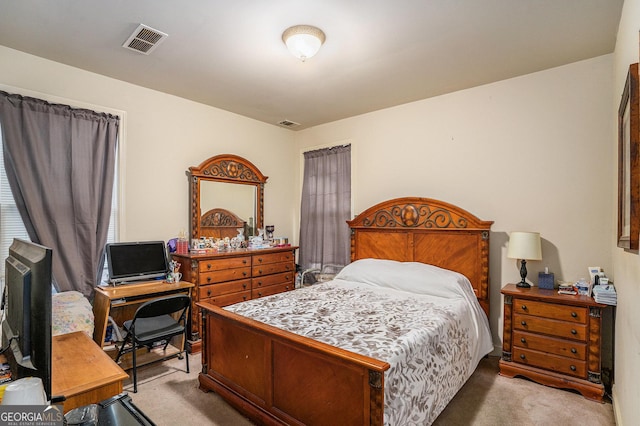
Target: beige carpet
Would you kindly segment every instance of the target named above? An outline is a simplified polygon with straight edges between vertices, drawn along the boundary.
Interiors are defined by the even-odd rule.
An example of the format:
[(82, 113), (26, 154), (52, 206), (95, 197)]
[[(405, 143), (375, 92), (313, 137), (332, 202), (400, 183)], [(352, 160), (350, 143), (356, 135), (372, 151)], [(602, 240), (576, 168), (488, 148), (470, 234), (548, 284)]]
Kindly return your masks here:
[[(504, 425), (534, 426), (543, 425), (561, 425), (602, 426), (615, 425), (613, 410), (610, 403), (599, 403), (587, 400), (577, 393), (541, 386), (525, 379), (510, 379), (498, 375), (498, 357), (491, 357), (481, 361), (477, 370), (439, 417), (434, 424), (438, 426), (453, 425), (495, 426)], [(172, 425), (203, 425), (234, 426), (253, 425), (248, 420), (238, 413), (214, 393), (204, 393), (198, 389), (197, 375), (201, 368), (200, 355), (190, 356), (191, 374), (185, 374), (185, 360), (174, 359), (160, 364), (144, 367), (139, 370), (138, 393), (134, 395), (131, 381), (125, 382), (125, 389), (132, 398), (134, 403), (159, 426)]]

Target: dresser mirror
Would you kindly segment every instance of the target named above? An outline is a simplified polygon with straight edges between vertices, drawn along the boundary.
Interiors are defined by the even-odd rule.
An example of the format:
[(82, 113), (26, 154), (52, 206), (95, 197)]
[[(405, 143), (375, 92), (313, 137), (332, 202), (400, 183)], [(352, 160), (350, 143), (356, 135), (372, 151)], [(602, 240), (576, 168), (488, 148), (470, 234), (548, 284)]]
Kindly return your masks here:
[(244, 235), (249, 236), (257, 234), (257, 229), (263, 227), (263, 215), (264, 185), (267, 179), (256, 166), (244, 158), (230, 154), (224, 154), (209, 158), (196, 167), (190, 167), (188, 172), (190, 189), (190, 237), (197, 240), (202, 237), (217, 238), (232, 237), (238, 234), (238, 229), (243, 229)]

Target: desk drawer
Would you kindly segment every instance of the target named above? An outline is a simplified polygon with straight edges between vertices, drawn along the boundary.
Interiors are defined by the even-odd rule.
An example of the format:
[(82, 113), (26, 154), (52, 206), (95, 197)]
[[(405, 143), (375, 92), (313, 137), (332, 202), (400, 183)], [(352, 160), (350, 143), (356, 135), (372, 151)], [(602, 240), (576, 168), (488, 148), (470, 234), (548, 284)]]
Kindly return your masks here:
[(586, 342), (587, 330), (586, 325), (572, 323), (564, 321), (560, 321), (527, 315), (513, 314), (513, 326), (514, 330), (519, 330), (549, 335)]
[(291, 262), (283, 262), (279, 263), (275, 263), (263, 265), (254, 266), (252, 269), (253, 277), (257, 277), (279, 273), (285, 272), (289, 272), (293, 273), (295, 268), (294, 264)]
[(513, 335), (513, 345), (526, 349), (530, 349), (549, 353), (574, 359), (582, 360), (586, 360), (587, 348), (586, 343), (582, 343), (575, 341), (543, 336), (519, 331), (515, 331)]
[(289, 272), (284, 273), (276, 274), (252, 279), (252, 289), (262, 288), (274, 285), (288, 283), (293, 283), (293, 273)]
[(573, 376), (581, 378), (586, 378), (586, 361), (572, 359), (543, 352), (514, 347), (513, 358), (515, 362), (554, 371), (559, 373)]
[(287, 291), (293, 290), (293, 283), (285, 283), (283, 284), (273, 285), (266, 287), (262, 288), (252, 289), (251, 295), (253, 299), (280, 293)]
[(210, 303), (217, 306), (222, 307), (233, 304), (245, 301), (251, 299), (251, 290), (243, 291), (243, 292), (227, 294), (209, 298), (200, 301)]
[(526, 314), (541, 317), (584, 324), (587, 324), (588, 313), (588, 309), (584, 307), (571, 306), (540, 302), (531, 300), (515, 299), (513, 305), (515, 314)]
[(267, 254), (258, 254), (253, 256), (253, 266), (263, 265), (272, 263), (285, 262), (293, 262), (294, 260), (293, 251), (286, 251), (284, 252), (275, 253)]
[(200, 273), (199, 285), (204, 285), (249, 278), (251, 273), (251, 267), (246, 267), (244, 268), (239, 268), (223, 270), (212, 272)]
[(251, 279), (244, 279), (246, 280), (241, 280), (222, 283), (203, 286), (199, 286), (199, 300), (215, 297), (231, 293), (236, 293), (252, 289), (251, 288)]
[(251, 256), (246, 256), (244, 257), (230, 258), (226, 259), (204, 260), (200, 261), (198, 267), (200, 274), (207, 272), (217, 271), (236, 268), (251, 267)]

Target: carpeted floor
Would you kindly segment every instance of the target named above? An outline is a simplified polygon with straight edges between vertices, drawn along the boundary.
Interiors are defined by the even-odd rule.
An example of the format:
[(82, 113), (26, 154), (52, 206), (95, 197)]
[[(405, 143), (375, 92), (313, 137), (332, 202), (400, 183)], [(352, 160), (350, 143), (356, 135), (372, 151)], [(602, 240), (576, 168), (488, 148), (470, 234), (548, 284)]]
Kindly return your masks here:
[[(599, 403), (588, 400), (573, 392), (546, 387), (524, 379), (510, 379), (498, 375), (498, 357), (492, 357), (482, 360), (474, 374), (433, 424), (438, 426), (455, 425), (493, 426), (510, 425), (528, 426), (553, 425), (609, 426), (615, 424), (612, 403)], [(204, 393), (198, 389), (197, 375), (201, 368), (200, 355), (190, 356), (191, 374), (185, 374), (185, 361), (176, 359), (138, 369), (138, 393), (134, 394), (131, 381), (125, 382), (125, 389), (132, 398), (134, 403), (159, 426), (180, 424), (191, 425), (243, 426), (253, 424), (229, 406), (216, 393)]]

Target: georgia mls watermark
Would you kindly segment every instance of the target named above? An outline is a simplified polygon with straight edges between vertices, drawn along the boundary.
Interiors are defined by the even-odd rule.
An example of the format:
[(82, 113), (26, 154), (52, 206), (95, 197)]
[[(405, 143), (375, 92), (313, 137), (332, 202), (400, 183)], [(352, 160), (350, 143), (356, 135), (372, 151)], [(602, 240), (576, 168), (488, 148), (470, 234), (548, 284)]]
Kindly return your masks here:
[(63, 426), (63, 419), (64, 419), (62, 406), (54, 405), (0, 405), (0, 426)]

